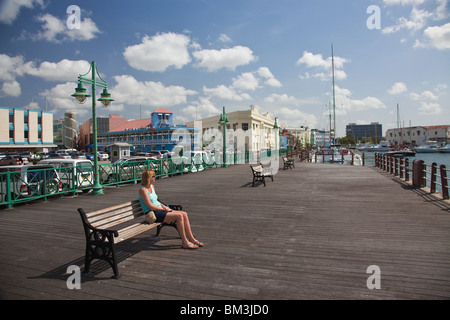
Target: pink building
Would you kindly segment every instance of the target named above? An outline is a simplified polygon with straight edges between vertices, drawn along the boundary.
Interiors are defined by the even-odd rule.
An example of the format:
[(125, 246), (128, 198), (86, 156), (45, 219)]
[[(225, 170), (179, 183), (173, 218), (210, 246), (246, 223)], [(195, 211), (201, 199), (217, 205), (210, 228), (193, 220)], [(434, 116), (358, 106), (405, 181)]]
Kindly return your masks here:
[[(97, 118), (97, 122), (98, 134), (111, 131), (127, 123), (127, 119), (122, 117), (118, 114), (110, 114), (108, 118)], [(85, 122), (80, 126), (79, 139), (79, 146), (80, 150), (82, 149), (87, 150), (93, 148), (93, 129), (92, 118)]]

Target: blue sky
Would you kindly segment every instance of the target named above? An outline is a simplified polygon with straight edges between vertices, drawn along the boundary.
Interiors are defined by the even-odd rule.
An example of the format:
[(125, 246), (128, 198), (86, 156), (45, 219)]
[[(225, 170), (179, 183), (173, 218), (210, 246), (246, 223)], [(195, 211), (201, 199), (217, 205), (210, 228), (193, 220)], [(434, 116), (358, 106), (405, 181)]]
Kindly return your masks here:
[[(72, 98), (78, 75), (88, 72), (90, 61), (96, 61), (101, 75), (109, 83), (109, 90), (115, 101), (108, 109), (98, 107), (98, 116), (117, 113), (129, 119), (147, 118), (158, 106), (174, 111), (176, 124), (218, 114), (224, 105), (227, 111), (246, 110), (252, 105), (278, 119), (283, 127), (307, 126), (320, 129), (329, 127), (329, 105), (332, 100), (331, 47), (333, 43), (335, 60), (336, 114), (337, 136), (345, 136), (345, 125), (351, 122), (362, 123), (379, 122), (383, 124), (383, 131), (397, 126), (396, 105), (400, 106), (401, 121), (405, 126), (450, 124), (450, 4), (448, 0), (323, 0), (310, 1), (290, 0), (136, 0), (122, 1), (0, 0), (0, 106), (54, 111), (55, 119), (61, 118), (66, 111), (76, 111), (79, 124), (91, 117), (91, 106), (89, 102), (79, 106)], [(66, 11), (71, 4), (81, 9), (79, 28), (72, 29), (75, 21)]]

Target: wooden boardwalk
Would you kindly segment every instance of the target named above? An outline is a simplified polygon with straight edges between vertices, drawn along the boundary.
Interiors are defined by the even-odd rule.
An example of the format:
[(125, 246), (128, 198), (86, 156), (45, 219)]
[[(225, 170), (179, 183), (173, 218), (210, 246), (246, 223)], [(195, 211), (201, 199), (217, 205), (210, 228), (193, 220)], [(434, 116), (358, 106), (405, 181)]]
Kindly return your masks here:
[[(66, 285), (68, 265), (77, 265), (84, 269), (84, 238), (81, 221), (76, 209), (82, 207), (89, 211), (136, 199), (138, 186), (133, 184), (106, 188), (104, 195), (96, 196), (81, 194), (75, 197), (65, 196), (47, 201), (17, 206), (11, 210), (0, 210), (0, 299), (140, 299), (163, 300), (174, 299), (217, 300), (238, 299), (265, 300), (334, 299), (450, 299), (450, 204), (426, 195), (374, 168), (297, 162), (294, 170), (279, 171), (271, 181), (251, 187), (252, 174), (248, 164), (216, 169), (159, 180), (156, 184), (158, 194), (163, 201), (180, 204), (189, 213), (194, 233), (206, 246), (197, 250), (182, 250), (175, 229), (164, 227), (160, 237), (155, 237), (155, 229), (117, 245), (121, 278), (111, 280), (112, 270), (105, 262), (94, 262), (89, 274), (82, 273), (81, 290), (69, 290)], [(380, 267), (381, 288), (369, 290), (367, 268), (373, 265)]]

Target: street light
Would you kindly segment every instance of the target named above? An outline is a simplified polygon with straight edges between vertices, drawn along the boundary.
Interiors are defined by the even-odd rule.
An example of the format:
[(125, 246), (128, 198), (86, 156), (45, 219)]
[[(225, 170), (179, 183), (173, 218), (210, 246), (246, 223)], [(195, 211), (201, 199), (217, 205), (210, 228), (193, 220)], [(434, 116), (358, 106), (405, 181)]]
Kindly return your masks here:
[[(103, 80), (99, 74), (95, 61), (94, 60), (91, 64), (90, 68), (86, 74), (80, 75), (78, 77), (78, 85), (75, 89), (75, 93), (70, 96), (76, 98), (77, 102), (81, 104), (85, 103), (86, 99), (91, 96), (86, 93), (86, 88), (83, 87), (83, 83), (92, 85), (92, 117), (93, 119), (94, 165), (94, 182), (92, 194), (95, 195), (103, 194), (102, 187), (99, 182), (98, 158), (97, 149), (97, 126), (96, 105), (96, 87), (99, 86), (104, 88), (100, 98), (97, 101), (100, 101), (104, 107), (108, 107), (113, 100), (111, 96), (107, 90), (107, 83)], [(85, 78), (91, 71), (91, 78)], [(96, 80), (98, 76), (99, 80)]]
[(221, 115), (218, 123), (222, 125), (223, 127), (223, 160), (222, 167), (227, 167), (226, 158), (227, 157), (226, 152), (226, 125), (228, 125), (230, 123), (225, 112), (225, 107), (223, 107), (223, 111), (222, 115)]

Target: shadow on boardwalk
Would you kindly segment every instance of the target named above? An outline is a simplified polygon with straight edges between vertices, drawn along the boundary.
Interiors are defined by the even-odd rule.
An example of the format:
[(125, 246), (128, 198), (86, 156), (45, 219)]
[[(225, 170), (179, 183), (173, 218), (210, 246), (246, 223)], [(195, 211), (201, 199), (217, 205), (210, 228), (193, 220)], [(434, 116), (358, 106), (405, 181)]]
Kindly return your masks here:
[[(260, 183), (251, 187), (252, 174), (248, 165), (240, 165), (158, 180), (156, 184), (158, 194), (164, 202), (180, 204), (189, 213), (193, 230), (199, 240), (205, 243), (205, 247), (197, 250), (182, 250), (176, 230), (165, 227), (158, 238), (153, 230), (117, 245), (119, 267), (122, 277), (117, 280), (111, 279), (112, 269), (105, 262), (94, 262), (89, 274), (82, 273), (81, 290), (69, 290), (66, 285), (68, 265), (84, 266), (84, 239), (81, 221), (76, 209), (80, 207), (90, 211), (135, 199), (139, 185), (105, 188), (105, 195), (95, 196), (81, 194), (75, 197), (63, 197), (0, 211), (0, 297), (6, 299), (290, 299), (450, 299), (450, 215), (445, 203), (427, 199), (417, 191), (402, 187), (391, 178), (374, 168), (301, 163), (296, 163), (296, 169), (279, 172), (265, 187)], [(369, 290), (367, 268), (373, 265), (380, 267), (381, 290)]]

